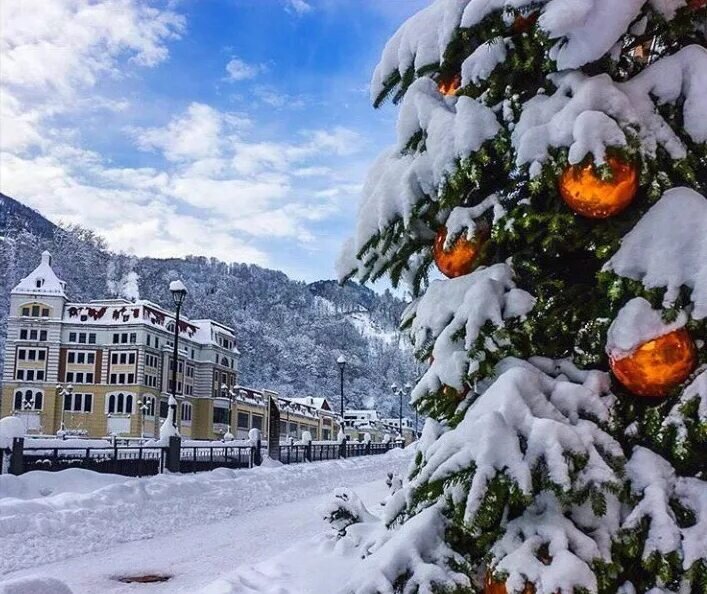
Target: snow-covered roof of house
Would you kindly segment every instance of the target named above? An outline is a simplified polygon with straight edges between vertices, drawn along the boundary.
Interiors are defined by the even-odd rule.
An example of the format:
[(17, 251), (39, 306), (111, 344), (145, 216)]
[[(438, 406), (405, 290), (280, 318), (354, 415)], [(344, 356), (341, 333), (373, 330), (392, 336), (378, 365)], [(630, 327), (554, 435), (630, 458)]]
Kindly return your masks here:
[(331, 407), (327, 399), (323, 397), (313, 397), (310, 396), (306, 397), (300, 397), (288, 398), (288, 400), (296, 403), (308, 405), (327, 412), (333, 412)]
[(344, 411), (344, 416), (349, 416), (358, 415), (365, 416), (373, 420), (378, 420), (378, 412), (374, 409), (348, 409)]
[(40, 264), (30, 274), (25, 277), (15, 286), (11, 292), (13, 294), (45, 295), (58, 296), (66, 298), (65, 289), (65, 282), (59, 279), (56, 275), (51, 266), (52, 257), (49, 251), (43, 251)]

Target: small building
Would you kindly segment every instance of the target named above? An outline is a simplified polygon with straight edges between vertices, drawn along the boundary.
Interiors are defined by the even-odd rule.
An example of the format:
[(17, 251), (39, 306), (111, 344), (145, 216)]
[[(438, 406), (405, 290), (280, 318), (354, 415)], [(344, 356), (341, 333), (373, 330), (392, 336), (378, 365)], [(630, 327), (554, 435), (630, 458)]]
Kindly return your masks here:
[(372, 441), (377, 442), (381, 442), (386, 434), (390, 431), (385, 427), (379, 414), (375, 409), (359, 409), (357, 410), (346, 410), (344, 413), (345, 432), (349, 439), (356, 441), (363, 441), (366, 433), (370, 434)]
[[(402, 421), (402, 435), (406, 445), (410, 444), (417, 439), (416, 431), (413, 420), (403, 416)], [(396, 436), (401, 434), (400, 429), (400, 420), (399, 416), (394, 418), (387, 418), (381, 419), (384, 425), (392, 436)]]
[[(331, 441), (336, 440), (340, 425), (340, 417), (333, 410), (332, 406), (326, 398), (322, 397), (309, 397), (294, 397), (282, 399), (294, 404), (299, 404), (310, 408), (314, 408), (317, 411), (318, 425), (313, 432), (310, 428), (305, 430), (310, 430), (313, 440)], [(280, 435), (285, 435), (282, 431)]]

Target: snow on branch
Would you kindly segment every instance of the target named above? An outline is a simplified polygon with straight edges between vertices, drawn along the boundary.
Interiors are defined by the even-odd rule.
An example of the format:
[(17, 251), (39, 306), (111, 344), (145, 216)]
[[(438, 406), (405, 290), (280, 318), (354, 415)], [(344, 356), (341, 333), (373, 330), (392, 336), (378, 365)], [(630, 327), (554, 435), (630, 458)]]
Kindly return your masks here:
[[(519, 517), (509, 522), (503, 536), (491, 549), (493, 572), (507, 576), (506, 587), (509, 592), (520, 592), (528, 582), (538, 585), (541, 592), (574, 592), (579, 588), (584, 588), (589, 592), (597, 592), (597, 582), (591, 564), (598, 559), (609, 560), (608, 551), (602, 552), (594, 539), (578, 528), (572, 520), (567, 517), (562, 505), (553, 494), (546, 492), (539, 495), (530, 507)], [(538, 551), (543, 551), (543, 555), (538, 555)]]
[(478, 361), (470, 360), (467, 353), (474, 345), (484, 325), (490, 321), (494, 327), (501, 327), (507, 319), (526, 315), (534, 307), (535, 299), (528, 293), (515, 287), (512, 268), (507, 264), (498, 264), (455, 279), (433, 281), (424, 295), (412, 303), (403, 314), (403, 324), (410, 323), (413, 346), (418, 351), (423, 351), (433, 345), (432, 351), (433, 361), (428, 370), (412, 392), (413, 400), (440, 389), (444, 384), (461, 391), (466, 376), (475, 371)]
[(575, 165), (591, 153), (598, 164), (603, 163), (606, 147), (622, 147), (628, 145), (627, 130), (639, 137), (643, 154), (654, 157), (658, 146), (662, 146), (674, 160), (687, 156), (687, 150), (681, 139), (657, 111), (657, 104), (676, 103), (683, 98), (684, 129), (696, 144), (707, 141), (707, 105), (704, 100), (707, 84), (707, 49), (694, 45), (661, 59), (624, 84), (615, 82), (606, 74), (591, 77), (579, 72), (561, 73), (549, 76), (558, 89), (551, 95), (537, 95), (523, 105), (522, 114), (512, 136), (513, 144), (517, 152), (516, 161), (518, 165), (530, 164), (532, 172), (539, 173), (539, 166), (548, 159), (550, 148), (565, 147), (569, 149), (569, 161)]
[[(385, 531), (376, 548), (367, 559), (365, 577), (358, 576), (343, 591), (358, 594), (431, 594), (449, 589), (470, 588), (471, 582), (467, 575), (449, 566), (464, 567), (464, 559), (449, 547), (445, 540), (445, 532), (449, 522), (440, 509), (442, 505), (438, 503), (423, 510), (408, 520), (403, 529)], [(404, 584), (400, 587), (401, 579), (406, 577)]]
[[(639, 530), (644, 520), (648, 520), (648, 532), (643, 549), (643, 558), (646, 559), (653, 554), (666, 555), (676, 551), (682, 560), (683, 569), (687, 570), (697, 561), (707, 559), (707, 540), (704, 536), (707, 532), (707, 483), (697, 478), (676, 476), (674, 469), (665, 459), (645, 448), (637, 447), (626, 466), (627, 476), (630, 480), (633, 493), (639, 498), (639, 502), (625, 520), (623, 526), (627, 530)], [(672, 505), (673, 500), (677, 502), (694, 516), (694, 520), (686, 527), (682, 526), (676, 515)]]
[(506, 476), (522, 494), (529, 495), (533, 492), (532, 473), (543, 465), (548, 481), (560, 492), (598, 490), (618, 485), (620, 481), (613, 462), (623, 458), (621, 446), (588, 417), (607, 422), (609, 418), (611, 397), (605, 397), (586, 386), (560, 378), (554, 379), (526, 364), (504, 371), (466, 412), (465, 418), (454, 430), (443, 434), (422, 453), (425, 459), (419, 473), (411, 480), (411, 489), (422, 487), (429, 482), (447, 481), (468, 471), (471, 480), (460, 489), (458, 485), (445, 485), (445, 490), (455, 503), (463, 506), (465, 523), (472, 525), (488, 491), (490, 482), (499, 475)]
[(667, 289), (664, 300), (667, 307), (678, 298), (681, 287), (685, 286), (691, 289), (691, 300), (694, 306), (691, 315), (695, 320), (707, 317), (707, 198), (691, 189), (681, 187), (668, 190), (623, 239), (620, 248), (605, 266), (604, 270), (610, 270), (621, 276), (640, 281), (648, 289), (663, 287)]
[[(403, 24), (385, 46), (371, 82), (371, 98), (374, 103), (387, 91), (391, 83), (403, 79), (408, 71), (418, 72), (426, 67), (433, 67), (443, 62), (446, 49), (458, 29), (475, 27), (492, 14), (500, 14), (508, 24), (512, 23), (517, 10), (531, 9), (540, 11), (538, 25), (555, 43), (550, 52), (550, 57), (556, 61), (558, 70), (577, 69), (601, 58), (612, 50), (645, 9), (647, 0), (435, 0), (432, 4), (414, 15)], [(650, 6), (667, 20), (674, 19), (678, 9), (686, 6), (686, 0), (649, 0)], [(473, 74), (470, 66), (467, 72), (466, 81), (481, 77), (493, 63), (489, 62)], [(496, 48), (493, 55), (485, 55), (484, 60), (504, 60), (500, 48)]]

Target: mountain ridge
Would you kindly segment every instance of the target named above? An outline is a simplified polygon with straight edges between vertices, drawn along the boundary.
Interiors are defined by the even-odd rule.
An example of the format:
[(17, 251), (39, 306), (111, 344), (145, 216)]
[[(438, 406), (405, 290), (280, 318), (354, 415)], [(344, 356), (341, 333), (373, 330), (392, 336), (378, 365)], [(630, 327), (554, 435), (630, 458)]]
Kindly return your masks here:
[(143, 258), (111, 252), (101, 238), (90, 230), (76, 226), (66, 227), (55, 225), (37, 211), (6, 195), (0, 194), (0, 332), (3, 348), (10, 289), (35, 267), (43, 249), (53, 252), (56, 272), (67, 284), (67, 295), (76, 301), (110, 297), (145, 298), (168, 306), (171, 300), (168, 290), (169, 281), (180, 277), (190, 290), (184, 313), (191, 318), (210, 318), (235, 328), (240, 353), (240, 382), (254, 387), (274, 389), (284, 395), (324, 395), (338, 402), (340, 373), (334, 359), (341, 353), (351, 362), (347, 367), (345, 392), (348, 404), (358, 407), (376, 405), (386, 414), (397, 414), (397, 398), (391, 395), (388, 385), (411, 380), (416, 368), (410, 349), (397, 328), (405, 304), (389, 292), (380, 294), (354, 282), (341, 286), (333, 279), (308, 283), (291, 279), (283, 272), (250, 264), (226, 263), (213, 258), (190, 256), (183, 258)]

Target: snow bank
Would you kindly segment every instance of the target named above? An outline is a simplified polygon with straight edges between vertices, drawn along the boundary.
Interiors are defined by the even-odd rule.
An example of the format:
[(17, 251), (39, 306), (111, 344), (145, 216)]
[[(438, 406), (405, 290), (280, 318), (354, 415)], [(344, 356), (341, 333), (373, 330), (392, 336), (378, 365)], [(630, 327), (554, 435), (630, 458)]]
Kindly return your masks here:
[(64, 583), (54, 578), (48, 577), (27, 577), (14, 580), (10, 580), (5, 582), (0, 582), (0, 594), (72, 594), (72, 590)]
[(42, 471), (40, 470), (29, 472), (19, 476), (9, 475), (0, 475), (0, 508), (7, 498), (28, 500), (64, 494), (90, 493), (95, 492), (107, 486), (122, 483), (129, 483), (138, 479), (129, 479), (123, 476), (100, 473), (77, 468), (56, 472)]
[[(400, 469), (408, 464), (412, 453), (396, 449), (382, 455), (305, 464), (269, 466), (235, 470), (223, 468), (208, 472), (189, 475), (171, 474), (139, 479), (112, 476), (74, 469), (57, 472), (29, 473), (10, 481), (16, 496), (0, 498), (0, 574), (108, 548), (119, 542), (129, 542), (168, 534), (245, 512), (329, 492), (336, 487), (350, 486), (384, 477), (387, 471)], [(77, 477), (80, 486), (70, 493), (72, 480)], [(57, 491), (45, 495), (49, 488)]]
[(25, 425), (19, 417), (9, 416), (0, 419), (0, 449), (4, 449), (11, 448), (14, 439), (24, 437), (25, 433)]
[(621, 276), (640, 281), (649, 289), (663, 287), (667, 289), (665, 301), (668, 306), (677, 299), (681, 286), (688, 286), (692, 291), (691, 298), (694, 308), (691, 314), (694, 319), (707, 318), (707, 198), (689, 188), (679, 187), (670, 190), (649, 210), (623, 239), (620, 248), (605, 266), (605, 270), (611, 270)]

